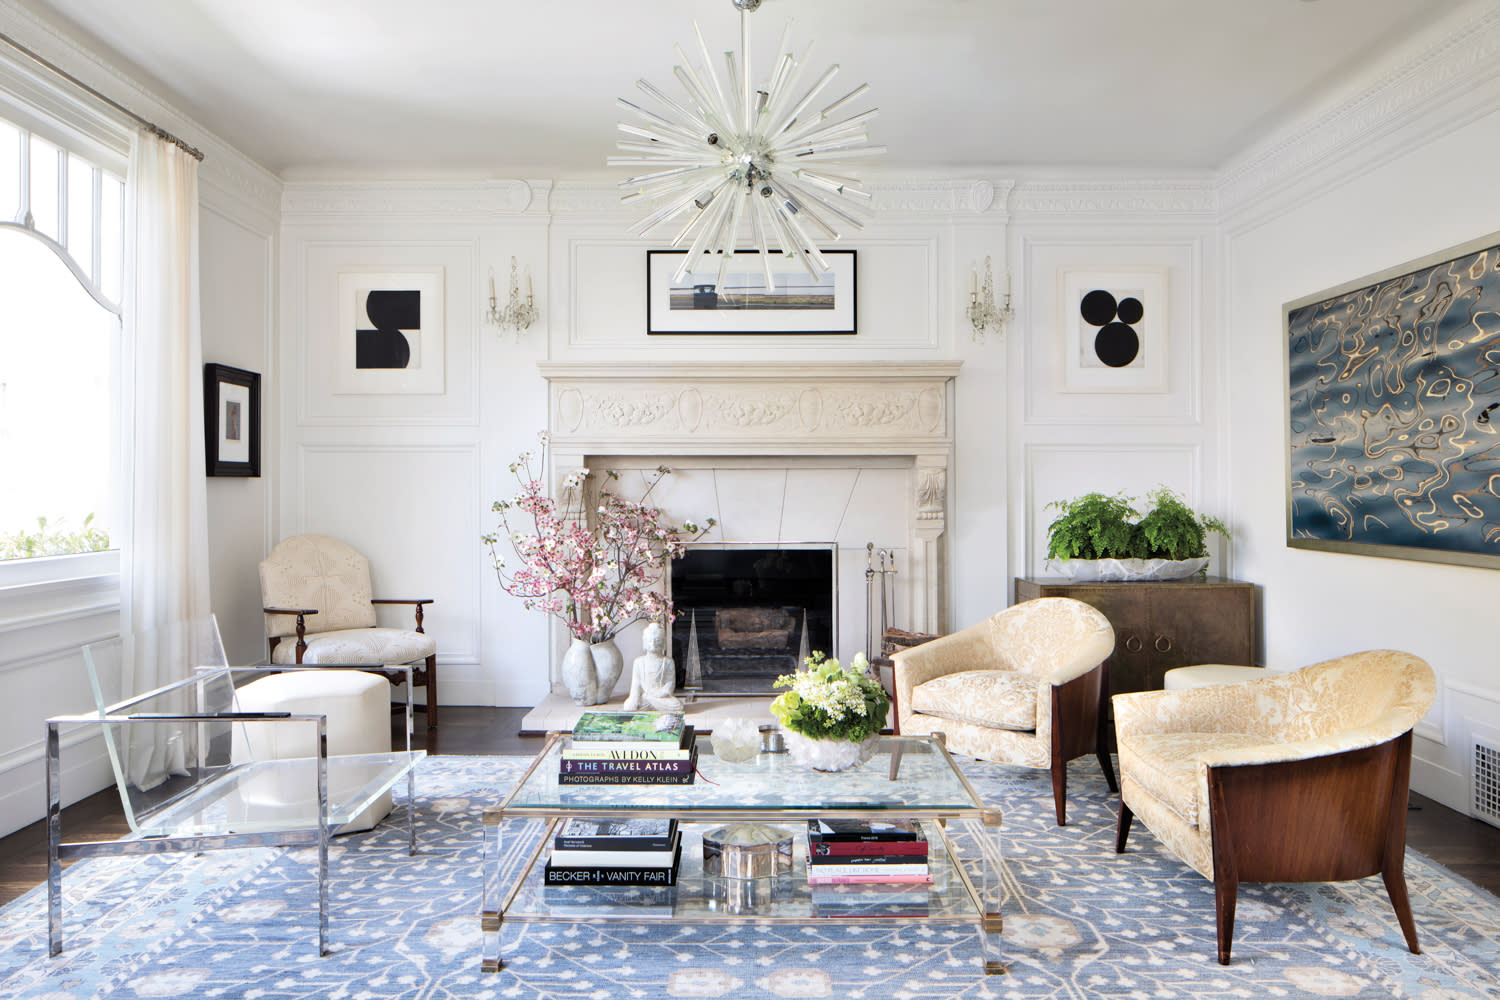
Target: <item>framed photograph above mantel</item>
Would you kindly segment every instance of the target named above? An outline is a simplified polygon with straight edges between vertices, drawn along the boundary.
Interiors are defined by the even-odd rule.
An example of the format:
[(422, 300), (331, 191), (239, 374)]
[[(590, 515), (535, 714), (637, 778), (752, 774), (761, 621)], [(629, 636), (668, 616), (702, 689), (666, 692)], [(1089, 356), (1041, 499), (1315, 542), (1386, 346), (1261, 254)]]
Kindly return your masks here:
[(1284, 307), (1288, 396), (1288, 547), (1500, 568), (1500, 236), (1496, 233), (1288, 303)]
[(647, 328), (650, 335), (709, 335), (728, 334), (793, 335), (851, 335), (856, 333), (856, 250), (822, 251), (831, 269), (816, 279), (796, 260), (774, 251), (770, 256), (773, 285), (768, 289), (759, 251), (736, 251), (721, 287), (716, 268), (701, 274), (686, 274), (679, 282), (673, 279), (686, 251), (647, 251)]
[(260, 374), (220, 364), (204, 364), (204, 394), (206, 474), (211, 477), (223, 476), (256, 477), (260, 476)]

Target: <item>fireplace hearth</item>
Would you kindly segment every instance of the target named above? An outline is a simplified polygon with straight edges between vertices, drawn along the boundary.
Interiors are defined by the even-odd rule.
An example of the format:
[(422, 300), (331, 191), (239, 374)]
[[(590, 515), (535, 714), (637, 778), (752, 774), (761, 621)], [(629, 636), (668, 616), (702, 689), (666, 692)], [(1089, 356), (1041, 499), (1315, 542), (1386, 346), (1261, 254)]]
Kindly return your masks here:
[(674, 621), (672, 644), (679, 688), (721, 695), (763, 695), (772, 691), (775, 678), (794, 671), (810, 651), (834, 649), (836, 595), (835, 581), (836, 547), (832, 543), (811, 545), (746, 545), (693, 547), (672, 563), (670, 592), (679, 617)]

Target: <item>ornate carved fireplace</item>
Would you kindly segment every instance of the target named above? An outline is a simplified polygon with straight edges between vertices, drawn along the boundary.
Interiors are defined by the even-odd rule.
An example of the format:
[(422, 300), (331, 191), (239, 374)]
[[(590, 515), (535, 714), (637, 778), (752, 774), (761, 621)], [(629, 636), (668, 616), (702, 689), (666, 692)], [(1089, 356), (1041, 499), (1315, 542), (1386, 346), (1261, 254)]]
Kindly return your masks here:
[[(948, 479), (953, 452), (952, 389), (960, 362), (688, 363), (613, 361), (600, 363), (542, 362), (538, 368), (548, 382), (553, 483), (556, 489), (575, 470), (650, 466), (654, 459), (699, 470), (700, 478), (735, 473), (737, 490), (778, 492), (790, 510), (826, 502), (831, 507), (822, 523), (839, 526), (832, 534), (766, 536), (763, 527), (752, 531), (725, 517), (709, 540), (726, 544), (826, 540), (839, 543), (841, 579), (832, 651), (846, 656), (863, 647), (869, 631), (863, 583), (866, 541), (902, 549), (902, 573), (898, 579), (902, 620), (890, 622), (915, 631), (947, 631), (945, 534), (948, 514)], [(882, 531), (895, 537), (865, 538), (838, 507), (849, 504), (850, 492), (883, 509)], [(784, 480), (789, 466), (802, 474), (824, 468), (855, 476), (850, 488), (806, 484), (790, 498)], [(674, 510), (670, 498), (661, 504), (674, 516), (700, 519), (711, 513), (700, 506)], [(716, 481), (711, 499), (724, 500)], [(757, 484), (757, 474), (776, 481)]]

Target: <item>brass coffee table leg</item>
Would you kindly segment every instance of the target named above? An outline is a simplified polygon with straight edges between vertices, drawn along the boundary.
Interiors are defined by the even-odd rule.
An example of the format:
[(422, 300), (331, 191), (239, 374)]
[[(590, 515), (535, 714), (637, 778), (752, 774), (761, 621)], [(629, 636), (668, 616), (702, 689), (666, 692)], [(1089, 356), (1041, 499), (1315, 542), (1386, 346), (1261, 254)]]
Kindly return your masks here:
[(486, 813), (483, 829), (482, 893), (481, 908), (481, 971), (486, 972), (497, 972), (504, 968), (501, 953), (501, 927), (503, 916), (500, 886), (500, 835), (503, 813), (495, 816)]
[(1003, 893), (1000, 862), (1003, 845), (1001, 840), (1002, 816), (1001, 811), (987, 809), (982, 812), (983, 835), (993, 838), (993, 863), (987, 863), (981, 856), (983, 914), (980, 926), (984, 968), (986, 975), (1004, 974), (1008, 971), (1003, 961), (1001, 952), (1003, 921), (1000, 904)]

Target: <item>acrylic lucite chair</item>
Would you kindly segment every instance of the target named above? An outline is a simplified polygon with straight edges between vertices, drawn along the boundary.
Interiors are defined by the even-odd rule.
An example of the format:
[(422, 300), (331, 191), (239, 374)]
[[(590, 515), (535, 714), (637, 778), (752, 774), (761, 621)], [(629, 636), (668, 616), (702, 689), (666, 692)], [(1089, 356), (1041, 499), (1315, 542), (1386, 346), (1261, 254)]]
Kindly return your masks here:
[[(211, 619), (85, 646), (84, 657), (97, 706), (95, 713), (50, 718), (46, 724), (49, 948), (54, 956), (62, 951), (62, 862), (86, 857), (270, 846), (316, 846), (319, 954), (328, 954), (327, 868), (329, 839), (339, 827), (352, 822), (403, 777), (407, 779), (408, 853), (415, 854), (415, 767), (427, 753), (410, 748), (411, 708), (408, 700), (406, 750), (384, 753), (329, 755), (327, 716), (312, 712), (239, 712), (235, 687), (276, 668), (230, 668)], [(63, 746), (73, 754), (99, 754), (101, 742), (112, 768), (130, 834), (116, 841), (63, 842), (61, 825)], [(259, 760), (251, 753), (260, 741), (247, 735), (254, 727), (302, 728), (312, 755)], [(123, 670), (145, 664), (170, 664), (179, 680), (107, 704), (108, 692), (118, 691)]]

